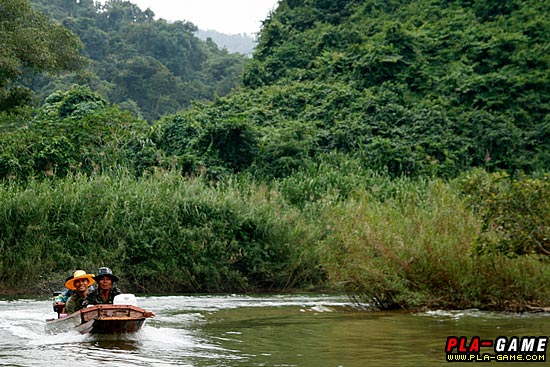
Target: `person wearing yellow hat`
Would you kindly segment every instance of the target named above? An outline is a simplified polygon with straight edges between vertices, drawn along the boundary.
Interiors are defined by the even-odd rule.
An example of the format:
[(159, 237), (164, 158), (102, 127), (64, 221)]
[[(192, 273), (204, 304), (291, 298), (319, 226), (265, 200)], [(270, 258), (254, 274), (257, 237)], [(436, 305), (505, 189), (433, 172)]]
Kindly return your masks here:
[[(62, 313), (63, 315), (64, 311), (65, 305), (70, 296), (76, 293), (75, 291), (66, 288), (62, 291), (58, 291), (54, 293), (53, 304), (53, 308), (56, 313), (57, 311), (58, 319)], [(71, 279), (72, 279), (74, 275), (74, 271), (72, 271), (70, 276), (65, 279), (65, 283)]]
[(94, 274), (88, 274), (82, 270), (76, 270), (71, 278), (65, 283), (65, 287), (71, 290), (77, 291), (75, 295), (74, 293), (68, 300), (65, 306), (65, 311), (67, 314), (71, 314), (85, 307), (84, 301), (85, 301), (89, 291), (89, 287), (95, 283)]

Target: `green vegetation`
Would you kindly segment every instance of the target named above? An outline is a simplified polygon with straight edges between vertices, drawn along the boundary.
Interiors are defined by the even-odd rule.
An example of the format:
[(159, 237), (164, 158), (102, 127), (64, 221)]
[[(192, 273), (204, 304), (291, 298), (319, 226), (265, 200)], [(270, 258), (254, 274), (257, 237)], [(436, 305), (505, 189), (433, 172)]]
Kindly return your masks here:
[(550, 195), (550, 176), (546, 174), (539, 178), (533, 178), (522, 176), (516, 179), (511, 179), (506, 173), (498, 173), (491, 175), (482, 172), (468, 177), (462, 182), (463, 190), (468, 196), (469, 205), (474, 207), (483, 220), (482, 232), (480, 238), (474, 242), (474, 250), (479, 253), (501, 253), (514, 258), (519, 255), (538, 255), (542, 260), (550, 254), (550, 207), (547, 202)]
[(192, 100), (211, 100), (218, 96), (226, 95), (230, 90), (241, 83), (241, 75), (247, 58), (219, 47), (211, 41), (203, 41), (196, 37), (197, 27), (189, 22), (169, 22), (156, 18), (151, 9), (143, 10), (129, 1), (109, 0), (103, 5), (91, 0), (31, 0), (33, 6), (75, 33), (82, 41), (84, 53), (90, 60), (89, 67), (77, 73), (64, 74), (59, 77), (43, 76), (34, 76), (29, 83), (41, 99), (60, 89), (65, 89), (74, 84), (88, 84), (93, 91), (101, 93), (111, 102), (141, 115), (149, 121), (154, 121), (164, 114), (171, 113), (190, 107)]
[[(63, 179), (30, 181), (26, 184), (5, 184), (0, 191), (1, 247), (4, 256), (0, 262), (1, 284), (4, 289), (44, 291), (40, 276), (60, 282), (70, 268), (94, 269), (104, 264), (111, 264), (124, 279), (122, 285), (127, 291), (157, 293), (170, 292), (257, 291), (291, 289), (317, 289), (321, 287), (346, 290), (358, 300), (382, 308), (470, 308), (524, 310), (528, 307), (547, 305), (550, 300), (546, 285), (550, 278), (550, 268), (545, 257), (537, 254), (526, 241), (521, 256), (508, 256), (500, 250), (478, 253), (472, 245), (484, 240), (488, 235), (502, 236), (500, 229), (488, 231), (492, 219), (483, 218), (469, 205), (460, 186), (478, 179), (483, 187), (490, 186), (495, 178), (481, 172), (448, 182), (436, 179), (393, 179), (368, 172), (354, 173), (353, 165), (338, 168), (325, 163), (278, 182), (271, 188), (244, 176), (234, 176), (230, 181), (214, 184), (202, 178), (183, 178), (180, 173), (161, 171), (138, 178), (122, 170), (107, 174), (70, 176)], [(544, 179), (529, 179), (530, 185), (549, 185)], [(548, 211), (547, 201), (539, 207)], [(505, 234), (504, 239), (521, 237)], [(59, 284), (46, 283), (52, 288)]]
[[(55, 80), (36, 75), (32, 83), (40, 94), (56, 84), (38, 108), (23, 107), (25, 99), (0, 113), (0, 250), (7, 255), (0, 262), (0, 290), (30, 289), (40, 273), (60, 281), (72, 268), (110, 266), (123, 275), (125, 289), (140, 292), (240, 291), (326, 288), (347, 291), (359, 300), (381, 308), (455, 307), (517, 310), (549, 305), (550, 209), (550, 117), (549, 1), (414, 0), (364, 1), (283, 0), (264, 23), (255, 53), (242, 74), (243, 85), (227, 94), (242, 66), (241, 56), (232, 56), (192, 37), (193, 25), (155, 21), (152, 14), (123, 1), (108, 1), (104, 8), (89, 1), (70, 2), (74, 7), (60, 7), (56, 2), (35, 1), (36, 7), (61, 20), (82, 39), (92, 64), (74, 86), (72, 76)], [(13, 75), (0, 88), (7, 96), (18, 79)], [(156, 48), (169, 43), (178, 50), (174, 55)], [(8, 63), (0, 63), (0, 75), (9, 75)], [(72, 42), (70, 54), (79, 48)]]
[(321, 283), (321, 272), (314, 271), (317, 261), (311, 229), (300, 221), (296, 210), (274, 198), (275, 194), (264, 187), (251, 188), (247, 193), (238, 190), (239, 183), (212, 187), (198, 179), (186, 180), (176, 173), (161, 173), (140, 179), (127, 174), (115, 172), (109, 175), (68, 177), (62, 180), (31, 182), (24, 186), (10, 185), (0, 190), (2, 238), (1, 282), (5, 287), (32, 287), (32, 274), (65, 274), (69, 268), (83, 267), (90, 270), (102, 264), (110, 264), (123, 276), (125, 288), (143, 292), (182, 292), (245, 291), (253, 289), (288, 288)]
[[(486, 217), (482, 220), (463, 200), (455, 182), (450, 184), (437, 180), (418, 182), (400, 181), (391, 182), (397, 186), (397, 194), (384, 201), (377, 200), (374, 194), (363, 194), (356, 199), (329, 209), (327, 220), (334, 232), (328, 239), (325, 249), (327, 269), (333, 281), (341, 282), (348, 292), (363, 301), (373, 301), (374, 305), (381, 308), (468, 308), (526, 310), (528, 306), (539, 306), (547, 304), (550, 300), (545, 284), (550, 278), (550, 270), (547, 259), (533, 254), (509, 257), (502, 250), (488, 254), (475, 252), (471, 245), (485, 239), (487, 235), (500, 236), (500, 229), (487, 229), (494, 221)], [(521, 224), (513, 224), (520, 231), (534, 224), (526, 220)], [(521, 252), (526, 253), (530, 248), (529, 243), (523, 242)], [(520, 237), (513, 233), (507, 239), (523, 240), (527, 235)], [(550, 207), (547, 202), (540, 205), (546, 212)], [(483, 200), (492, 200), (489, 193)]]
[[(546, 50), (550, 27), (547, 17), (549, 1), (433, 1), (427, 0), (405, 1), (281, 1), (276, 12), (265, 22), (253, 60), (245, 72), (245, 85), (258, 90), (276, 85), (285, 87), (298, 80), (300, 85), (313, 85), (320, 91), (300, 100), (305, 104), (291, 109), (297, 114), (318, 103), (335, 101), (319, 115), (299, 114), (308, 123), (315, 123), (330, 138), (330, 131), (343, 124), (341, 130), (352, 132), (350, 142), (358, 144), (366, 153), (381, 151), (381, 156), (372, 158), (399, 174), (424, 173), (430, 165), (438, 172), (460, 171), (469, 166), (529, 171), (549, 168), (548, 152), (549, 69), (550, 61)], [(349, 92), (336, 95), (333, 85), (344, 84)]]
[(101, 96), (85, 87), (75, 86), (66, 92), (57, 92), (48, 97), (40, 108), (35, 111), (35, 116), (24, 124), (4, 131), (0, 148), (0, 174), (6, 180), (25, 180), (32, 177), (55, 177), (64, 176), (70, 172), (92, 173), (99, 172), (114, 166), (125, 163), (127, 159), (145, 138), (150, 128), (145, 121), (136, 117), (127, 111), (122, 111), (115, 106), (110, 106)]
[(44, 15), (34, 11), (26, 0), (3, 0), (0, 4), (0, 45), (2, 50), (0, 54), (0, 112), (10, 110), (27, 103), (30, 99), (30, 91), (16, 83), (26, 70), (58, 72), (63, 70), (74, 69), (81, 65), (84, 59), (79, 53), (81, 46), (81, 40), (65, 28), (55, 23), (49, 22)]

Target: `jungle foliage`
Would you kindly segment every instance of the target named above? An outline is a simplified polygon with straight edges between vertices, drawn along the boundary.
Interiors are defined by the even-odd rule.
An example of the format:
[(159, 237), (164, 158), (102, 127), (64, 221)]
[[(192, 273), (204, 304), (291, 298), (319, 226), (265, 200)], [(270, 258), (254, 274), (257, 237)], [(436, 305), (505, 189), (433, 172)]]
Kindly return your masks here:
[[(528, 0), (499, 2), (473, 1), (393, 1), (383, 5), (376, 1), (351, 1), (329, 2), (309, 1), (281, 1), (278, 7), (264, 22), (257, 49), (243, 76), (244, 87), (210, 103), (195, 102), (190, 110), (171, 115), (174, 111), (206, 96), (189, 84), (180, 83), (202, 73), (201, 68), (211, 66), (216, 75), (205, 84), (213, 85), (229, 74), (225, 67), (211, 62), (202, 42), (192, 36), (193, 25), (186, 23), (167, 23), (127, 2), (111, 1), (100, 10), (88, 0), (75, 3), (65, 23), (85, 40), (97, 30), (105, 33), (105, 40), (86, 49), (102, 55), (90, 55), (101, 79), (117, 83), (100, 87), (88, 78), (92, 91), (100, 90), (121, 109), (139, 112), (147, 104), (148, 117), (166, 115), (155, 124), (144, 154), (137, 152), (134, 157), (166, 156), (188, 173), (206, 172), (213, 178), (225, 173), (247, 172), (266, 179), (285, 177), (328, 152), (337, 152), (360, 158), (366, 168), (387, 172), (391, 177), (429, 175), (453, 177), (472, 167), (481, 167), (490, 171), (503, 170), (510, 173), (545, 171), (550, 165), (550, 61), (547, 51), (549, 24), (546, 3)], [(67, 13), (67, 8), (43, 5), (44, 9)], [(149, 159), (134, 165), (143, 168), (156, 163)], [(173, 53), (162, 52), (171, 43), (180, 51)], [(157, 93), (161, 83), (169, 94)], [(117, 37), (107, 37), (107, 31), (119, 32)]]
[(23, 76), (26, 70), (32, 70), (38, 72), (59, 72), (78, 68), (86, 60), (79, 54), (82, 45), (78, 37), (62, 26), (49, 20), (42, 14), (32, 9), (28, 1), (24, 0), (5, 0), (0, 3), (0, 111), (10, 110), (29, 102), (31, 98), (30, 91), (17, 83)]
[[(210, 104), (196, 105), (192, 110), (162, 119), (161, 124), (167, 135), (161, 137), (161, 147), (178, 146), (177, 156), (205, 163), (200, 169), (217, 174), (225, 169), (234, 173), (236, 162), (219, 163), (217, 150), (196, 150), (194, 145), (180, 145), (181, 139), (187, 140), (202, 132), (181, 126), (199, 126), (207, 130), (212, 126), (231, 125), (238, 121), (248, 129), (247, 138), (257, 140), (254, 149), (243, 147), (243, 161), (237, 168), (267, 178), (285, 177), (316, 157), (335, 151), (361, 158), (365, 167), (386, 172), (393, 177), (431, 175), (451, 178), (472, 167), (480, 167), (490, 171), (503, 170), (511, 173), (545, 171), (550, 167), (549, 60), (546, 50), (550, 27), (545, 2), (525, 1), (490, 2), (482, 1), (394, 1), (383, 5), (376, 1), (281, 1), (278, 8), (265, 20), (254, 57), (244, 72), (244, 88)], [(231, 143), (222, 146), (235, 150)]]
[[(549, 153), (550, 61), (547, 50), (550, 28), (548, 17), (549, 1), (430, 1), (292, 1), (281, 1), (276, 11), (265, 22), (253, 60), (245, 71), (244, 84), (255, 90), (280, 86), (289, 92), (288, 86), (298, 85), (303, 94), (293, 94), (285, 108), (303, 121), (321, 128), (316, 130), (338, 149), (362, 150), (370, 159), (369, 165), (379, 163), (395, 175), (420, 173), (453, 174), (471, 166), (527, 172), (550, 167)], [(350, 132), (343, 140), (350, 143), (351, 147), (338, 146), (334, 131), (341, 124), (339, 131)], [(313, 115), (309, 112), (320, 104), (326, 104)], [(271, 96), (277, 106), (277, 95)]]
[(219, 47), (211, 40), (203, 41), (196, 37), (197, 28), (193, 23), (180, 21), (170, 23), (162, 19), (157, 19), (150, 9), (143, 10), (129, 1), (109, 0), (102, 5), (92, 0), (31, 0), (34, 8), (43, 12), (79, 36), (82, 42), (84, 55), (91, 60), (89, 67), (77, 73), (55, 78), (47, 76), (33, 76), (30, 85), (42, 99), (58, 89), (65, 89), (74, 84), (88, 84), (91, 88), (122, 108), (138, 113), (150, 121), (154, 121), (162, 115), (191, 107), (191, 100), (211, 100), (218, 96), (223, 96), (240, 83), (242, 71), (247, 60), (245, 56), (230, 52)]
[[(8, 125), (2, 133), (2, 143), (0, 147), (0, 175), (9, 180), (26, 180), (30, 178), (62, 177), (72, 172), (90, 173), (107, 171), (112, 167), (126, 164), (128, 157), (132, 155), (132, 149), (145, 139), (149, 126), (146, 121), (137, 117), (128, 111), (121, 110), (116, 106), (109, 105), (103, 97), (86, 87), (74, 86), (66, 92), (56, 92), (49, 96), (41, 107), (35, 111), (35, 115), (17, 128), (12, 128), (17, 122)], [(8, 121), (16, 118), (12, 115), (4, 115)]]
[[(66, 263), (78, 265), (70, 250), (62, 250), (59, 262), (47, 251), (52, 243), (55, 251), (83, 244), (95, 251), (78, 258), (84, 266), (95, 267), (111, 262), (129, 277), (128, 287), (147, 290), (173, 280), (171, 291), (203, 291), (322, 286), (341, 287), (360, 299), (382, 308), (441, 307), (520, 308), (550, 304), (549, 242), (550, 93), (548, 40), (550, 36), (550, 0), (483, 1), (479, 0), (362, 0), (283, 0), (264, 22), (255, 53), (242, 74), (243, 85), (210, 102), (200, 101), (243, 64), (212, 61), (217, 52), (191, 37), (193, 26), (187, 23), (168, 24), (126, 2), (112, 0), (99, 13), (91, 1), (71, 2), (72, 9), (64, 23), (86, 42), (97, 42), (88, 50), (94, 71), (76, 85), (50, 92), (39, 108), (18, 108), (1, 113), (0, 162), (0, 216), (4, 217), (0, 247), (10, 255), (2, 262), (3, 284), (13, 285), (18, 273), (5, 271), (14, 264), (24, 270), (38, 263), (59, 275)], [(173, 34), (191, 47), (179, 60), (156, 48)], [(146, 95), (160, 84), (168, 93), (151, 99)], [(209, 88), (204, 89), (193, 77), (202, 75)], [(138, 116), (147, 107), (149, 122)], [(111, 57), (106, 51), (113, 48), (121, 52)], [(55, 9), (37, 1), (47, 12)], [(128, 99), (125, 90), (139, 94)]]

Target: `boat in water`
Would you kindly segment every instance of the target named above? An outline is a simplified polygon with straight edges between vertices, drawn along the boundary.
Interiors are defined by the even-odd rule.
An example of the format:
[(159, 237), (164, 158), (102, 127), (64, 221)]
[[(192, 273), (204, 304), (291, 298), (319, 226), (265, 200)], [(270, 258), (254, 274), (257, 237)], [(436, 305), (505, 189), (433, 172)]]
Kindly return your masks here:
[[(46, 332), (54, 334), (74, 330), (82, 334), (123, 334), (134, 333), (140, 330), (144, 324), (146, 319), (154, 316), (153, 313), (139, 307), (135, 303), (135, 297), (132, 296), (116, 300), (119, 296), (115, 297), (115, 304), (102, 304), (87, 307), (67, 316), (56, 319), (51, 319), (46, 321)], [(129, 304), (119, 304), (121, 303), (131, 303)]]

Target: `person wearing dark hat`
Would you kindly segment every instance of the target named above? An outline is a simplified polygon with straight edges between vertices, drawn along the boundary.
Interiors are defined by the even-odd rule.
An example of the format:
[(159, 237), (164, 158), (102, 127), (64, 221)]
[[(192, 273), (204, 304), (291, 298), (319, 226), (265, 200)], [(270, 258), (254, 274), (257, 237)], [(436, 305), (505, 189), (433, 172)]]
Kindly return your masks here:
[(65, 311), (67, 314), (71, 314), (85, 307), (84, 301), (88, 295), (89, 291), (89, 287), (95, 283), (94, 276), (93, 274), (88, 274), (82, 270), (77, 270), (73, 273), (73, 277), (68, 280), (65, 284), (65, 288), (76, 291), (76, 294), (73, 294), (68, 300), (65, 306)]
[(121, 292), (117, 287), (113, 287), (113, 283), (118, 281), (120, 279), (115, 275), (114, 275), (110, 268), (106, 267), (102, 267), (98, 269), (98, 274), (93, 278), (98, 284), (98, 288), (91, 292), (86, 299), (86, 303), (90, 305), (103, 304), (113, 304), (114, 298), (117, 295), (121, 294)]

